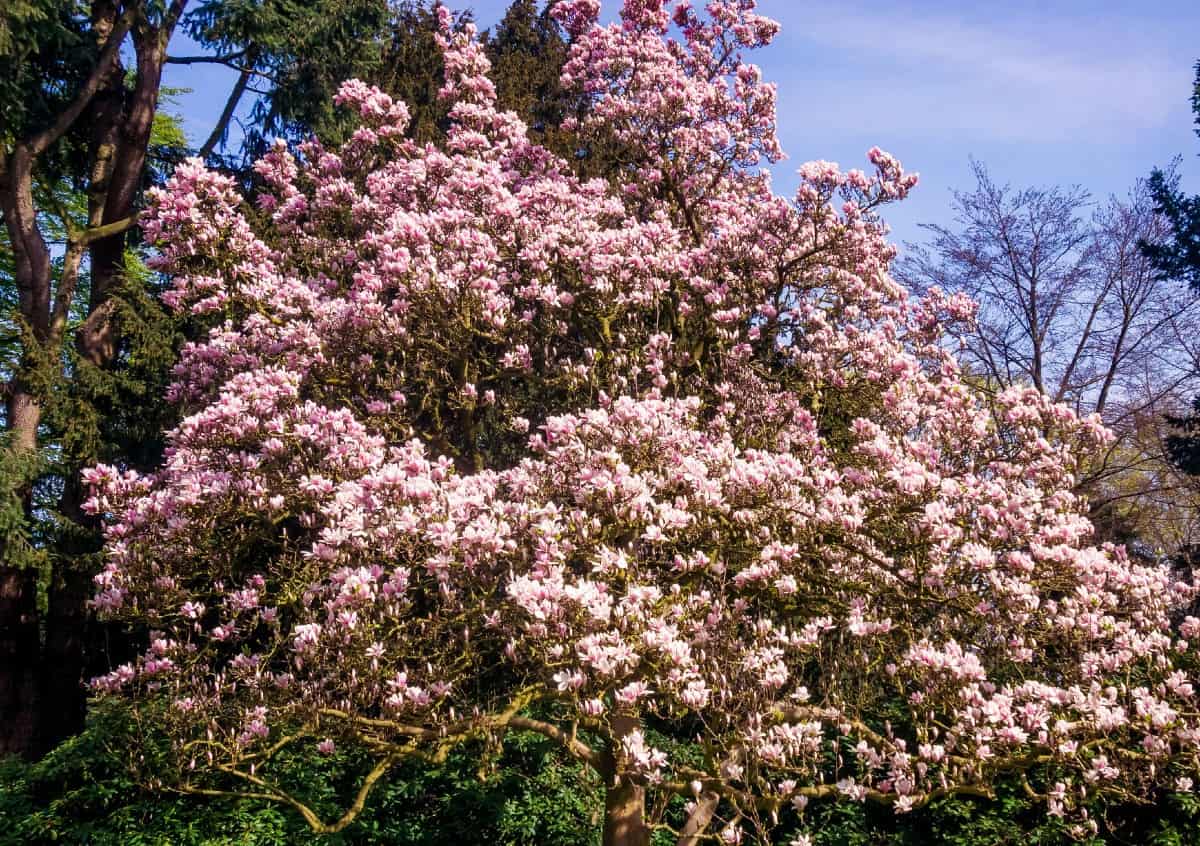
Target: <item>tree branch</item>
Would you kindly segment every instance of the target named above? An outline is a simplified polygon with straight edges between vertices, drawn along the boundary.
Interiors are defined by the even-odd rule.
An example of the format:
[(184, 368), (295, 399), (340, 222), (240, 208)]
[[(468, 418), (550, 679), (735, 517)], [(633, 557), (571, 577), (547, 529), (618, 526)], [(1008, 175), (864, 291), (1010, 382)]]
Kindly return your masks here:
[(526, 717), (516, 715), (508, 719), (507, 724), (509, 728), (534, 732), (542, 735), (560, 744), (572, 755), (590, 766), (599, 773), (603, 773), (603, 759), (600, 753), (581, 741), (572, 734), (553, 724)]
[(329, 824), (325, 823), (314, 810), (302, 801), (258, 776), (227, 766), (218, 767), (221, 771), (254, 785), (258, 790), (227, 790), (199, 787), (186, 783), (168, 790), (185, 794), (227, 798), (249, 798), (285, 804), (296, 810), (304, 819), (315, 834), (332, 834), (340, 832), (350, 825), (362, 811), (372, 789), (387, 772), (404, 754), (397, 752), (385, 757), (368, 773), (356, 794), (354, 801), (338, 820)]
[(131, 228), (137, 221), (137, 215), (132, 215), (103, 225), (88, 228), (72, 235), (70, 241), (85, 247), (95, 241), (119, 234)]
[(338, 821), (321, 829), (314, 829), (317, 833), (328, 834), (340, 832), (354, 821), (361, 812), (370, 793), (375, 785), (399, 759), (400, 755), (394, 754), (386, 757), (377, 764), (365, 778), (356, 795), (354, 801)]
[(55, 345), (61, 342), (65, 330), (78, 281), (79, 271), (84, 252), (84, 245), (72, 240), (68, 244), (63, 261), (63, 267), (56, 293), (48, 333), (50, 344)]
[(206, 159), (224, 138), (237, 106), (247, 88), (252, 72), (249, 67), (244, 67), (241, 72), (227, 100), (220, 116), (207, 139), (199, 149), (198, 154), (201, 159)]
[(190, 65), (195, 64), (225, 64), (241, 58), (246, 54), (247, 50), (243, 49), (232, 53), (215, 55), (207, 55), (185, 56), (180, 57), (172, 56), (167, 56), (164, 61), (168, 64)]
[(695, 807), (683, 826), (677, 834), (676, 846), (699, 846), (700, 842), (712, 820), (719, 805), (720, 797), (717, 792), (706, 792), (697, 797)]
[(95, 95), (113, 63), (117, 59), (122, 43), (132, 24), (134, 10), (130, 9), (118, 19), (92, 72), (70, 105), (60, 113), (54, 124), (24, 143), (32, 156), (38, 156), (59, 139), (76, 121)]

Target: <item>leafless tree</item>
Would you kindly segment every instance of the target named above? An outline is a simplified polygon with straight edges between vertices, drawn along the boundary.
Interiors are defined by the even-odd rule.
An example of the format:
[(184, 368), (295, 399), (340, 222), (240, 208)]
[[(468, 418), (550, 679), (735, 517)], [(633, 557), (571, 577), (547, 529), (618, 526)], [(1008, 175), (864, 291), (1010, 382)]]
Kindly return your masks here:
[(967, 293), (979, 303), (976, 326), (963, 337), (967, 362), (987, 387), (1002, 388), (1017, 383), (1029, 384), (1084, 414), (1098, 413), (1118, 436), (1108, 453), (1097, 456), (1080, 484), (1092, 501), (1093, 515), (1103, 536), (1141, 543), (1148, 551), (1169, 552), (1193, 541), (1193, 516), (1199, 498), (1195, 481), (1173, 470), (1162, 449), (1163, 413), (1180, 411), (1200, 387), (1200, 303), (1185, 285), (1160, 280), (1139, 249), (1139, 241), (1157, 242), (1167, 234), (1167, 225), (1156, 213), (1145, 182), (1139, 180), (1125, 198), (1113, 197), (1098, 205), (1080, 186), (1018, 189), (995, 183), (982, 163), (972, 161), (975, 189), (954, 194), (952, 225), (925, 225), (932, 238), (926, 246), (909, 246), (895, 273), (918, 292), (934, 287)]

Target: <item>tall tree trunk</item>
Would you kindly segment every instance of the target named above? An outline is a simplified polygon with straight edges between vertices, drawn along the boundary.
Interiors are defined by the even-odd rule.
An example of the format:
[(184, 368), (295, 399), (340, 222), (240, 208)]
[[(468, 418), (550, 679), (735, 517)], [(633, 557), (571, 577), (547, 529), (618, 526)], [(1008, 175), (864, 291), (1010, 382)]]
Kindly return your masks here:
[(4, 567), (0, 569), (0, 757), (11, 755), (29, 756), (33, 751), (36, 716), (36, 669), (39, 652), (35, 570)]
[[(651, 832), (645, 818), (645, 788), (633, 782), (615, 764), (612, 768), (614, 783), (609, 783), (605, 798), (605, 815), (603, 833), (603, 846), (649, 846)], [(612, 718), (613, 748), (619, 748), (624, 737), (639, 726), (635, 716), (617, 715)]]
[(90, 628), (87, 602), (91, 594), (91, 578), (78, 564), (70, 564), (66, 570), (55, 574), (57, 583), (51, 591), (45, 620), (46, 636), (37, 678), (37, 699), (39, 704), (35, 729), (34, 754), (44, 754), (65, 738), (83, 730), (86, 711), (85, 680), (85, 649)]
[[(174, 24), (173, 19), (161, 29), (134, 29), (134, 38), (137, 72), (134, 89), (125, 96), (120, 75), (116, 74), (112, 95), (96, 99), (96, 111), (103, 121), (93, 133), (96, 153), (92, 176), (101, 178), (94, 197), (89, 197), (89, 210), (92, 226), (110, 225), (129, 217), (135, 212), (134, 204), (142, 183), (169, 38)], [(78, 334), (78, 347), (83, 356), (98, 366), (108, 366), (117, 355), (119, 334), (110, 304), (111, 297), (124, 271), (125, 232), (93, 241), (90, 248), (91, 285), (87, 319)], [(184, 4), (177, 1), (174, 5), (181, 11)]]
[[(15, 755), (30, 757), (37, 751), (35, 740), (38, 710), (37, 687), (41, 633), (37, 603), (39, 571), (21, 559), (23, 554), (11, 546), (26, 542), (14, 534), (0, 538), (0, 756)], [(42, 411), (41, 402), (20, 372), (10, 383), (6, 410), (8, 443), (0, 451), (0, 461), (10, 462), (14, 470), (4, 478), (5, 489), (0, 494), (5, 500), (0, 507), (17, 509), (29, 517), (32, 479), (26, 477), (26, 464), (37, 458), (37, 433)]]
[[(37, 716), (37, 671), (40, 661), (40, 634), (37, 604), (37, 570), (28, 566), (18, 566), (17, 553), (8, 546), (18, 539), (0, 537), (0, 757), (11, 755), (29, 757), (34, 754)], [(10, 384), (7, 412), (9, 443), (6, 451), (0, 450), (0, 461), (8, 460), (18, 467), (35, 455), (37, 430), (41, 414), (40, 403), (19, 377)], [(27, 510), (29, 495), (26, 480), (18, 472), (5, 481), (15, 487), (0, 492), (0, 496), (11, 499), (2, 507), (14, 507)]]
[[(93, 157), (89, 190), (89, 228), (113, 225), (135, 214), (135, 200), (141, 188), (168, 42), (186, 0), (175, 0), (162, 27), (138, 26), (133, 29), (137, 73), (132, 91), (125, 90), (124, 69), (119, 60), (91, 104)], [(45, 749), (82, 728), (85, 711), (85, 676), (98, 669), (99, 646), (90, 642), (89, 634), (101, 631), (92, 621), (86, 605), (92, 588), (88, 570), (74, 560), (57, 572), (50, 591), (42, 670), (38, 677), (39, 718), (37, 744)], [(113, 296), (124, 272), (125, 231), (92, 242), (89, 249), (91, 280), (87, 318), (76, 334), (76, 348), (85, 362), (82, 367), (112, 368), (120, 348), (120, 328), (116, 322)], [(64, 514), (83, 528), (96, 528), (78, 508), (84, 494), (77, 478), (67, 479), (60, 505)], [(115, 20), (116, 10), (110, 0), (99, 0), (94, 5), (95, 21)], [(63, 551), (71, 559), (90, 551), (85, 544), (70, 541)]]
[[(0, 203), (11, 244), (19, 309), (29, 335), (20, 370), (7, 387), (7, 458), (19, 462), (35, 458), (42, 407), (31, 376), (35, 369), (58, 362), (85, 244), (90, 244), (92, 281), (89, 319), (80, 332), (80, 353), (95, 366), (108, 366), (116, 359), (118, 340), (109, 302), (123, 267), (125, 232), (143, 177), (167, 44), (188, 0), (172, 0), (156, 25), (144, 5), (92, 0), (90, 18), (100, 52), (95, 65), (72, 102), (59, 112), (51, 125), (16, 143), (0, 159)], [(35, 572), (9, 567), (12, 549), (0, 551), (0, 752), (32, 753), (36, 745), (50, 745), (79, 725), (84, 701), (81, 685), (89, 587), (86, 572), (74, 567), (53, 574), (44, 641), (37, 613)], [(106, 227), (91, 238), (71, 235), (56, 293), (54, 265), (39, 224), (33, 191), (36, 160), (83, 119), (92, 121), (92, 162), (89, 177), (89, 228)], [(138, 71), (131, 90), (126, 91), (120, 53), (125, 36), (132, 33)], [(14, 478), (14, 489), (0, 493), (28, 503), (27, 480)], [(68, 491), (75, 491), (77, 480), (67, 479)]]
[[(17, 560), (19, 554), (10, 547), (17, 537), (0, 538), (0, 755), (14, 754), (28, 756), (33, 753), (37, 708), (36, 693), (37, 669), (40, 658), (40, 633), (37, 606), (37, 571)], [(38, 227), (32, 190), (34, 156), (29, 148), (19, 143), (0, 169), (0, 201), (12, 249), (19, 311), (31, 344), (44, 346), (48, 340), (53, 267), (48, 247)], [(4, 482), (11, 487), (0, 492), (8, 500), (2, 507), (29, 509), (30, 480), (24, 477), (24, 464), (36, 459), (38, 430), (42, 413), (42, 403), (34, 388), (33, 372), (39, 365), (39, 350), (26, 349), (18, 370), (7, 386), (6, 418), (7, 442), (0, 453), (0, 459), (17, 468)]]
[[(42, 753), (83, 728), (86, 711), (85, 670), (89, 648), (89, 616), (86, 605), (92, 591), (88, 570), (75, 559), (90, 550), (78, 537), (66, 538), (60, 552), (65, 564), (55, 568), (48, 592), (41, 660), (36, 678), (38, 711), (34, 735), (34, 753)], [(118, 57), (85, 111), (90, 125), (91, 162), (87, 181), (88, 227), (94, 229), (104, 225), (114, 169), (121, 151), (120, 144), (125, 111), (125, 67)], [(104, 306), (120, 270), (125, 240), (123, 232), (104, 240), (108, 252), (98, 255), (95, 242), (88, 249), (90, 261), (89, 317), (76, 333), (76, 347), (83, 361), (78, 366), (106, 366), (116, 355), (116, 343), (110, 322), (96, 315), (97, 306)], [(80, 507), (83, 492), (79, 478), (66, 478), (59, 505), (61, 514), (78, 525), (92, 528)], [(110, 32), (119, 14), (115, 4), (107, 0), (93, 3), (93, 28), (100, 33)]]
[[(107, 223), (106, 206), (121, 145), (121, 126), (125, 109), (124, 67), (119, 59), (89, 107), (89, 117), (91, 121), (91, 160), (87, 191), (89, 228), (97, 228)], [(109, 320), (92, 317), (98, 307), (106, 303), (119, 272), (125, 244), (124, 232), (93, 243), (89, 247), (89, 263), (91, 274), (87, 320), (76, 332), (76, 347), (82, 358), (101, 367), (115, 355), (115, 344), (110, 335)], [(117, 13), (115, 6), (107, 2), (97, 2), (93, 4), (94, 25), (97, 29), (106, 28)]]
[[(91, 570), (82, 556), (94, 551), (95, 545), (88, 536), (73, 534), (63, 540), (58, 551), (63, 562), (54, 570), (44, 622), (44, 640), (37, 678), (38, 713), (34, 744), (34, 754), (44, 754), (65, 738), (83, 731), (86, 713), (85, 681), (88, 675), (97, 675), (101, 671), (97, 659), (101, 650), (91, 643), (98, 635), (88, 610), (88, 601), (92, 594)], [(60, 500), (60, 512), (70, 521), (85, 530), (98, 528), (94, 519), (84, 513), (81, 507), (85, 493), (81, 478), (64, 479), (64, 492)]]
[[(138, 80), (127, 109), (115, 109), (111, 106), (102, 107), (109, 125), (97, 129), (97, 170), (103, 169), (103, 206), (92, 206), (92, 216), (99, 216), (92, 226), (107, 226), (134, 215), (133, 202), (142, 183), (148, 145), (158, 103), (158, 86), (161, 82), (163, 60), (167, 58), (166, 41), (160, 41), (156, 32), (153, 36), (144, 35), (134, 38), (138, 43)], [(120, 342), (120, 332), (110, 300), (125, 270), (126, 234), (123, 232), (93, 241), (90, 249), (91, 290), (88, 302), (88, 317), (78, 331), (77, 344), (80, 354), (98, 367), (107, 367), (116, 357)]]

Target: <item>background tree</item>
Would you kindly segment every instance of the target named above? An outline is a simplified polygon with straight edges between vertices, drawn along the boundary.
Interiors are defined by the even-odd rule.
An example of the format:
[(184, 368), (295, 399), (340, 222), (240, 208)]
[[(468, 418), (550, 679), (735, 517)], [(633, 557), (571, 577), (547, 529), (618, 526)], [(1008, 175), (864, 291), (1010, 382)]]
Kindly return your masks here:
[(933, 235), (929, 246), (912, 247), (897, 273), (916, 290), (940, 289), (965, 293), (979, 303), (975, 329), (964, 336), (966, 360), (974, 374), (995, 391), (1017, 384), (1030, 385), (1081, 414), (1097, 413), (1118, 437), (1079, 478), (1080, 489), (1091, 498), (1093, 519), (1106, 536), (1152, 556), (1172, 553), (1193, 542), (1196, 485), (1172, 468), (1163, 448), (1163, 413), (1177, 411), (1196, 386), (1200, 305), (1184, 286), (1162, 281), (1138, 244), (1164, 238), (1170, 222), (1157, 212), (1150, 184), (1139, 181), (1126, 198), (1113, 197), (1097, 208), (1083, 188), (1012, 188), (995, 184), (982, 164), (975, 162), (976, 188), (954, 194), (955, 224), (924, 227)]
[[(46, 473), (48, 409), (65, 384), (86, 368), (101, 370), (111, 367), (120, 353), (119, 293), (128, 269), (126, 240), (134, 222), (135, 203), (149, 176), (165, 49), (184, 9), (184, 2), (98, 2), (89, 3), (20, 3), (4, 8), (4, 26), (3, 148), (0, 164), (0, 212), (4, 221), (5, 298), (16, 305), (10, 322), (6, 321), (4, 389), (4, 532), (0, 547), (0, 752), (30, 752), (81, 723), (83, 605), (91, 578), (87, 569), (50, 554), (31, 528), (37, 521), (35, 492)], [(80, 516), (73, 460), (91, 460), (95, 455), (69, 456), (53, 506), (68, 518)], [(162, 137), (166, 127), (156, 124), (166, 147), (177, 145), (181, 136)], [(45, 587), (43, 608), (38, 609), (39, 577)]]
[[(1178, 185), (1169, 172), (1155, 169), (1150, 176), (1150, 189), (1159, 212), (1170, 223), (1170, 237), (1157, 240), (1147, 240), (1144, 245), (1145, 253), (1165, 279), (1181, 280), (1200, 291), (1200, 196), (1188, 197), (1179, 190)], [(1200, 136), (1200, 62), (1196, 63), (1196, 76), (1191, 100), (1197, 128), (1196, 132)]]
[[(312, 134), (329, 144), (342, 143), (355, 124), (332, 104), (336, 88), (344, 79), (357, 78), (406, 103), (410, 111), (409, 136), (421, 142), (442, 142), (447, 126), (447, 110), (436, 94), (444, 83), (442, 59), (434, 40), (438, 24), (432, 1), (340, 0), (330, 8), (274, 0), (268, 3), (209, 0), (187, 18), (191, 35), (214, 50), (211, 55), (178, 58), (174, 61), (222, 63), (239, 72), (239, 80), (225, 109), (233, 112), (247, 95), (253, 99), (241, 146), (233, 150), (223, 163), (242, 165), (263, 154), (276, 136), (298, 141)], [(536, 0), (515, 0), (494, 30), (483, 35), (500, 104), (524, 118), (534, 138), (571, 162), (582, 175), (609, 176), (620, 163), (612, 139), (584, 139), (566, 127), (567, 118), (579, 119), (587, 113), (588, 97), (562, 87), (559, 78), (567, 56), (569, 38), (550, 13), (554, 3), (539, 4)], [(472, 19), (469, 10), (455, 15), (456, 29)], [(209, 143), (201, 151), (210, 152), (221, 146)]]
[[(173, 58), (178, 63), (212, 63), (226, 65), (240, 74), (223, 111), (231, 116), (250, 98), (249, 120), (242, 126), (242, 142), (233, 148), (226, 163), (240, 166), (263, 154), (276, 136), (298, 141), (313, 135), (328, 143), (341, 143), (353, 125), (333, 107), (333, 97), (342, 80), (359, 77), (405, 99), (413, 110), (409, 133), (422, 142), (440, 139), (445, 129), (445, 111), (435, 95), (442, 82), (442, 67), (434, 39), (437, 24), (431, 3), (420, 0), (329, 0), (319, 3), (298, 3), (291, 0), (208, 0), (199, 4), (186, 20), (190, 35), (211, 51), (197, 56)], [(220, 149), (226, 140), (224, 121), (200, 149), (203, 156)], [(470, 13), (460, 13), (458, 25), (470, 19)]]
[(482, 37), (495, 80), (498, 103), (505, 109), (521, 114), (528, 126), (531, 138), (570, 160), (576, 152), (563, 146), (564, 141), (556, 138), (566, 117), (572, 113), (570, 96), (560, 83), (561, 70), (567, 59), (568, 44), (558, 24), (550, 13), (552, 2), (539, 12), (537, 0), (516, 0), (507, 10), (494, 32), (485, 32)]
[[(1150, 176), (1150, 188), (1157, 210), (1169, 223), (1170, 229), (1155, 239), (1145, 239), (1140, 245), (1164, 284), (1180, 281), (1187, 283), (1194, 292), (1200, 292), (1200, 196), (1186, 197), (1167, 173), (1157, 169)], [(1193, 414), (1168, 414), (1166, 419), (1171, 429), (1166, 439), (1167, 448), (1176, 467), (1193, 477), (1200, 474), (1200, 396), (1193, 403)], [(1200, 61), (1196, 66), (1196, 79), (1193, 90), (1192, 103), (1198, 135), (1200, 135)], [(1191, 557), (1195, 554), (1195, 547), (1187, 551)]]

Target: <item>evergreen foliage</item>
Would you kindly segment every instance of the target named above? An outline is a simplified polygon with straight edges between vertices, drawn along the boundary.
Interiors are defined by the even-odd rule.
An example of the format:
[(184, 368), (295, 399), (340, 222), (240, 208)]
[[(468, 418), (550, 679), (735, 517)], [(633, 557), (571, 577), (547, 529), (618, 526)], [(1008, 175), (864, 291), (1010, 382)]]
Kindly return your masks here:
[[(431, 6), (422, 0), (321, 0), (314, 2), (288, 0), (205, 0), (189, 14), (187, 22), (190, 35), (218, 56), (228, 56), (230, 66), (251, 71), (258, 95), (252, 106), (242, 149), (234, 154), (231, 161), (248, 162), (265, 150), (276, 136), (299, 140), (313, 134), (331, 145), (344, 141), (353, 124), (333, 108), (333, 98), (341, 81), (354, 77), (366, 79), (406, 100), (413, 115), (410, 134), (419, 141), (434, 141), (444, 129), (445, 111), (435, 97), (442, 78), (440, 55), (433, 40), (436, 22)], [(459, 15), (460, 23), (470, 15)]]
[[(1162, 170), (1154, 169), (1150, 179), (1150, 186), (1159, 211), (1171, 224), (1171, 238), (1162, 243), (1142, 243), (1142, 247), (1163, 280), (1179, 280), (1187, 282), (1195, 293), (1200, 294), (1200, 195), (1188, 197)], [(1179, 468), (1192, 475), (1200, 475), (1200, 396), (1195, 401), (1193, 415), (1167, 416), (1168, 421), (1177, 431), (1166, 438), (1167, 452)], [(1200, 60), (1195, 67), (1196, 74), (1191, 101), (1197, 129), (1196, 133), (1200, 137)]]
[[(207, 799), (147, 791), (134, 776), (128, 753), (141, 729), (119, 711), (99, 711), (91, 715), (88, 728), (33, 765), (12, 759), (0, 763), (0, 846), (289, 846), (304, 842), (335, 846), (597, 846), (596, 821), (602, 810), (599, 785), (545, 740), (526, 736), (508, 737), (494, 771), (479, 772), (474, 749), (463, 749), (438, 768), (408, 766), (387, 779), (355, 825), (340, 834), (314, 838), (302, 821), (275, 805), (255, 800)], [(1103, 824), (1098, 835), (1080, 840), (1072, 837), (1062, 820), (1045, 815), (1043, 805), (1028, 798), (1018, 782), (1000, 784), (995, 800), (950, 798), (903, 817), (872, 805), (829, 803), (810, 808), (814, 846), (1191, 846), (1200, 842), (1200, 805), (1191, 794), (1171, 794), (1159, 805), (1088, 807)], [(293, 756), (280, 762), (288, 783), (332, 804), (360, 764), (353, 751), (340, 750), (331, 756)], [(782, 846), (791, 838), (785, 830), (774, 842)]]
[[(1166, 173), (1155, 168), (1149, 181), (1160, 212), (1172, 225), (1172, 237), (1164, 243), (1145, 243), (1142, 248), (1154, 263), (1164, 279), (1178, 279), (1188, 282), (1195, 290), (1200, 291), (1200, 195), (1189, 197), (1179, 190)], [(1197, 136), (1200, 136), (1200, 60), (1195, 65), (1196, 74), (1191, 101), (1195, 119)]]

